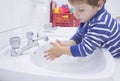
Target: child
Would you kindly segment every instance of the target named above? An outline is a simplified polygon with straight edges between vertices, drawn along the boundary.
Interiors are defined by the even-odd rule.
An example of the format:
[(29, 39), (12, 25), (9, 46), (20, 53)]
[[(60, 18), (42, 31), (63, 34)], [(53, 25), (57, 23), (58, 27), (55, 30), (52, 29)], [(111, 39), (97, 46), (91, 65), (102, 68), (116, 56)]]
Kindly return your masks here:
[(98, 48), (106, 48), (113, 56), (114, 57), (119, 57), (120, 55), (120, 26), (116, 21), (115, 19), (111, 17), (111, 16), (107, 11), (104, 6), (106, 1), (107, 0), (68, 0), (71, 5), (74, 9), (74, 14), (80, 21), (80, 26), (77, 31), (73, 36), (66, 44), (61, 41), (57, 40), (57, 42), (58, 44), (52, 42), (51, 45), (54, 46), (46, 51), (45, 52), (45, 57), (50, 60), (54, 60), (54, 59), (59, 57), (64, 54), (69, 55), (71, 55), (75, 57), (83, 57), (87, 56), (91, 54)]

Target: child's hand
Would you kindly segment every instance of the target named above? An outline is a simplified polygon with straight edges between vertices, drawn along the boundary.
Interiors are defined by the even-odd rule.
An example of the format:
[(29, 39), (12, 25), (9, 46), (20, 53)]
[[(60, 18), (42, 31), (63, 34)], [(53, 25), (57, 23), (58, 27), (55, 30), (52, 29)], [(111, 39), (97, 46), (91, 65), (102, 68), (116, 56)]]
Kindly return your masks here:
[[(47, 58), (47, 60), (54, 60), (56, 58), (60, 57), (63, 54), (62, 51), (63, 51), (63, 48), (62, 48), (63, 46), (62, 45), (63, 45), (62, 42), (58, 41), (58, 44), (56, 43), (51, 42), (51, 44), (53, 47), (52, 47), (46, 51), (45, 51), (45, 56), (43, 56)], [(59, 44), (59, 45), (58, 45)]]
[(64, 54), (71, 55), (70, 49), (70, 45), (72, 45), (73, 41), (71, 44), (71, 41), (67, 42), (67, 43), (57, 40), (55, 41), (57, 42), (52, 43), (54, 42), (49, 43), (53, 46), (51, 48), (46, 51), (45, 52), (45, 56), (44, 57), (48, 59), (46, 60), (54, 60), (54, 59), (59, 57)]

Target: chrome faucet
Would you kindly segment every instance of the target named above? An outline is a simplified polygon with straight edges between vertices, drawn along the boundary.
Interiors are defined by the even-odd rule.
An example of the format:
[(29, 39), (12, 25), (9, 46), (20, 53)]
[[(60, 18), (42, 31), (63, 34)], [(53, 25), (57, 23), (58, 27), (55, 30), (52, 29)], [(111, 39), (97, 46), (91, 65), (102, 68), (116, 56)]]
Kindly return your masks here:
[(48, 36), (43, 36), (36, 39), (33, 39), (34, 35), (33, 32), (28, 32), (26, 33), (27, 41), (27, 45), (21, 48), (20, 47), (20, 41), (21, 41), (20, 37), (11, 37), (10, 40), (10, 44), (12, 48), (11, 55), (12, 56), (22, 55), (24, 51), (25, 51), (33, 47), (39, 46), (39, 45), (38, 41), (43, 39), (44, 41), (48, 41)]

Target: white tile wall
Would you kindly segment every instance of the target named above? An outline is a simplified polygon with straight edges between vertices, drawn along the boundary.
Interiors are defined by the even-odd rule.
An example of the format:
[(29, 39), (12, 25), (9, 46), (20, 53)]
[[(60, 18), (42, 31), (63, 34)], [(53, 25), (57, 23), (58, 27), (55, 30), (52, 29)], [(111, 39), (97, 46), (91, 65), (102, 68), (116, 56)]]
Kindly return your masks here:
[(60, 5), (68, 3), (68, 0), (60, 0), (62, 1), (58, 0), (53, 0), (57, 2), (57, 6), (62, 6)]
[(11, 14), (12, 16), (11, 8), (11, 0), (0, 0), (0, 32), (6, 30), (11, 27), (12, 23), (12, 19), (11, 21), (12, 17)]
[(107, 0), (106, 7), (107, 9), (112, 15), (114, 17), (120, 16), (120, 7), (119, 9), (120, 4), (120, 0), (114, 0), (116, 1), (112, 0)]

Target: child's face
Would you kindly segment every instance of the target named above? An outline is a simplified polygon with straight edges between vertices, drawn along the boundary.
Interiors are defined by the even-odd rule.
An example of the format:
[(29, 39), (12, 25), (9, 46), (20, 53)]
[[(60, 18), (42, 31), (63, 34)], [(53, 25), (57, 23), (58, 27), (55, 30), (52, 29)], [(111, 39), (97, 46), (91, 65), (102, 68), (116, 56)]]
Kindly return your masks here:
[(74, 4), (73, 6), (74, 10), (74, 14), (76, 17), (77, 18), (81, 21), (79, 22), (83, 22), (83, 23), (87, 22), (99, 11), (99, 7), (96, 6), (94, 7), (86, 3), (81, 3), (83, 4)]

